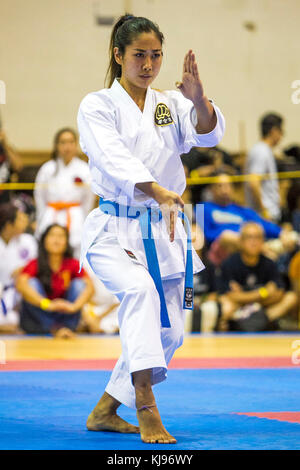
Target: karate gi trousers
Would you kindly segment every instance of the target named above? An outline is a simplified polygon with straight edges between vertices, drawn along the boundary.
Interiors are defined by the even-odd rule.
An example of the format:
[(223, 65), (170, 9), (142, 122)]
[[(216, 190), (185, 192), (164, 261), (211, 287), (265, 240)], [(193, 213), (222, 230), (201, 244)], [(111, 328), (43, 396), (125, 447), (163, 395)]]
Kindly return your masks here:
[(106, 388), (106, 392), (128, 407), (135, 408), (135, 391), (132, 381), (131, 373), (142, 370), (152, 369), (152, 386), (166, 379), (167, 373), (167, 367), (175, 351), (183, 343), (185, 312), (183, 308), (184, 282), (184, 275), (173, 279), (162, 279), (163, 287), (171, 328), (162, 328), (160, 317), (160, 299), (153, 280), (148, 271), (143, 265), (131, 259), (122, 247), (114, 234), (103, 233), (91, 245), (86, 256), (93, 270), (110, 292), (117, 296), (120, 302), (118, 316), (122, 353), (113, 371), (109, 382)]

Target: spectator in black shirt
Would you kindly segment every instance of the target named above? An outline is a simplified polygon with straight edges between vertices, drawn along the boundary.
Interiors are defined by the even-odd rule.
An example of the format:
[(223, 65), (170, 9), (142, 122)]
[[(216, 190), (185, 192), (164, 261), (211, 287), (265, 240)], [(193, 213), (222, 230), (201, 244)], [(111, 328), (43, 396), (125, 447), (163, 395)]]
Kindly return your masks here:
[(262, 254), (264, 239), (263, 227), (256, 223), (250, 222), (242, 225), (239, 252), (234, 254), (223, 263), (219, 280), (219, 292), (222, 296), (221, 300), (223, 316), (227, 320), (231, 320), (228, 325), (223, 324), (225, 330), (227, 325), (233, 329), (239, 329), (247, 331), (256, 331), (270, 329), (270, 323), (284, 316), (297, 305), (297, 296), (292, 292), (284, 292), (281, 278), (275, 263)]

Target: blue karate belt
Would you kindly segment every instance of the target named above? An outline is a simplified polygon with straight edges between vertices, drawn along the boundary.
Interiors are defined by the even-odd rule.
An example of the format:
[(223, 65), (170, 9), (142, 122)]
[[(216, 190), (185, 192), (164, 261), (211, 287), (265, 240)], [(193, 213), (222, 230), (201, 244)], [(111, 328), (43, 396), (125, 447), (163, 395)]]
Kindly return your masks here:
[[(154, 240), (152, 236), (151, 223), (161, 220), (162, 214), (159, 208), (154, 208), (143, 206), (125, 206), (112, 201), (99, 198), (99, 204), (100, 210), (107, 214), (113, 215), (119, 217), (125, 217), (139, 220), (147, 263), (149, 272), (153, 280), (160, 297), (161, 309), (160, 315), (161, 317), (161, 326), (167, 328), (171, 327), (164, 294), (163, 289), (161, 276), (156, 249)], [(183, 309), (193, 309), (193, 272), (192, 249), (191, 233), (189, 221), (185, 214), (181, 211), (178, 211), (178, 216), (184, 220), (187, 233), (187, 251), (185, 275), (185, 287), (183, 303)]]

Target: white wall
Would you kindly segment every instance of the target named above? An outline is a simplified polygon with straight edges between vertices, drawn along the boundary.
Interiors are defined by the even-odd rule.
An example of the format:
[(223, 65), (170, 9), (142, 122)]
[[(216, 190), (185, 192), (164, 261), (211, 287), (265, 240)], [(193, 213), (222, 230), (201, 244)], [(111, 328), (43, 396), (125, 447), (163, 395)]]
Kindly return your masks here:
[[(257, 119), (266, 111), (277, 111), (286, 118), (284, 145), (300, 141), (300, 106), (292, 103), (292, 82), (300, 78), (300, 55), (299, 34), (300, 0), (131, 0), (133, 14), (147, 16), (158, 23), (166, 38), (164, 63), (161, 72), (153, 86), (160, 88), (174, 88), (175, 81), (180, 79), (183, 57), (188, 48), (193, 48), (197, 57), (201, 76), (208, 96), (214, 99), (224, 112), (227, 122), (227, 130), (223, 142), (224, 147), (233, 151), (240, 150), (239, 128), (244, 122), (246, 135), (246, 147), (252, 145), (258, 137)], [(102, 88), (108, 60), (107, 53), (111, 27), (96, 26), (94, 18), (95, 13), (118, 15), (123, 13), (124, 0), (1, 0), (0, 13), (0, 79), (6, 83), (6, 104), (0, 107), (2, 119), (11, 141), (20, 149), (51, 149), (53, 135), (58, 128), (67, 125), (76, 126), (76, 115), (80, 99), (90, 91)], [(244, 22), (254, 22), (256, 29), (251, 32), (244, 27)]]

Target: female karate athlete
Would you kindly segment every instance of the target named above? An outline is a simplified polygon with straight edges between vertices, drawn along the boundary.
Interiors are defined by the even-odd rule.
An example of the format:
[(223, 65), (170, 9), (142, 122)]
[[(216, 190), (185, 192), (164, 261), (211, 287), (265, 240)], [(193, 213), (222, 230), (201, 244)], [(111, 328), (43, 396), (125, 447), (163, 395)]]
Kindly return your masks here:
[[(100, 207), (91, 212), (85, 221), (82, 240), (82, 260), (86, 257), (95, 272), (105, 285), (121, 301), (118, 313), (122, 354), (114, 369), (104, 394), (88, 418), (87, 428), (95, 431), (140, 432), (142, 441), (149, 443), (176, 443), (176, 439), (169, 434), (163, 426), (151, 387), (166, 378), (167, 366), (177, 348), (182, 344), (184, 328), (184, 306), (191, 308), (193, 270), (198, 273), (204, 266), (192, 248), (179, 215), (184, 205), (181, 195), (185, 188), (186, 182), (180, 154), (189, 151), (192, 146), (216, 146), (224, 133), (224, 119), (219, 109), (205, 96), (193, 52), (189, 50), (184, 59), (182, 82), (177, 85), (180, 91), (157, 91), (149, 87), (160, 71), (163, 54), (162, 50), (163, 36), (157, 25), (145, 18), (126, 15), (119, 19), (112, 32), (110, 47), (109, 87), (87, 95), (81, 103), (78, 115), (78, 124), (81, 148), (88, 155), (94, 192), (100, 196)], [(139, 428), (123, 421), (115, 412), (121, 403), (137, 409)]]

